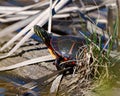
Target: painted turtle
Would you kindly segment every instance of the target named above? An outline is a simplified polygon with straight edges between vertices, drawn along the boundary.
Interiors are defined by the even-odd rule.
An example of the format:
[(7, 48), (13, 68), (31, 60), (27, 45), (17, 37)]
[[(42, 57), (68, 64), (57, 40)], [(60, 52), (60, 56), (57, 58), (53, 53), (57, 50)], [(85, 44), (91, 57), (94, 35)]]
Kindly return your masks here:
[[(35, 25), (34, 27), (34, 31), (40, 38), (41, 36), (41, 38), (48, 48), (50, 53), (53, 55), (51, 56), (54, 56), (56, 60), (55, 60), (54, 64), (55, 64), (58, 70), (61, 69), (60, 63), (64, 61), (66, 61), (71, 60), (71, 61), (76, 59), (76, 53), (77, 53), (79, 48), (85, 44), (86, 42), (85, 38), (83, 38), (75, 36), (64, 36), (58, 37), (60, 36), (54, 36), (46, 32), (44, 29), (37, 25)], [(75, 64), (75, 62), (68, 62), (70, 63), (65, 65), (69, 66), (74, 66)]]

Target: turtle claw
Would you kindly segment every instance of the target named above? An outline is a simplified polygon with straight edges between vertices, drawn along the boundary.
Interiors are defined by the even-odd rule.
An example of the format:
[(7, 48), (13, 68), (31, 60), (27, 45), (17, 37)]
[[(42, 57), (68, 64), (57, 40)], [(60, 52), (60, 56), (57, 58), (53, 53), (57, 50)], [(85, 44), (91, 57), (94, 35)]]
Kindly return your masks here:
[(63, 69), (60, 65), (60, 60), (61, 62), (62, 58), (57, 58), (54, 62), (53, 64), (56, 66), (57, 70), (62, 70)]
[(53, 64), (56, 66), (57, 70), (62, 70), (69, 67), (71, 68), (66, 72), (63, 74), (72, 74), (73, 72), (73, 67), (75, 67), (65, 63), (64, 64), (60, 64), (62, 59), (63, 58), (59, 58), (55, 60)]

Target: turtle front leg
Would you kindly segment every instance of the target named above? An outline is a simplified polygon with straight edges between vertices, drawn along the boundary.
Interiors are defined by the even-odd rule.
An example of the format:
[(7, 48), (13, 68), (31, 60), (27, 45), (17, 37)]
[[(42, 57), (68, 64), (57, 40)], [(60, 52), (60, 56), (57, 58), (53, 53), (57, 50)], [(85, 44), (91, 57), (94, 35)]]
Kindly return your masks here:
[(62, 59), (60, 56), (59, 58), (55, 59), (54, 63), (52, 63), (56, 66), (57, 70), (61, 70), (62, 68), (60, 65), (60, 63)]

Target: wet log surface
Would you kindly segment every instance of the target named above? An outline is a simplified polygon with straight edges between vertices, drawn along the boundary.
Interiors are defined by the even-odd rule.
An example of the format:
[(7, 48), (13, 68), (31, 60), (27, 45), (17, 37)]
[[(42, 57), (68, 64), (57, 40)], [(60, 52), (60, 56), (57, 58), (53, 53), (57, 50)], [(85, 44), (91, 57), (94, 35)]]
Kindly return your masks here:
[[(25, 61), (31, 59), (42, 56), (48, 55), (49, 53), (46, 46), (43, 44), (33, 40), (34, 39), (30, 39), (22, 46), (20, 46), (22, 47), (18, 49), (16, 53), (11, 56), (2, 60), (0, 60), (0, 65), (1, 67), (4, 66), (12, 65), (17, 63)], [(42, 64), (42, 65), (38, 63), (39, 64), (34, 64), (32, 65), (19, 68), (18, 68), (14, 70), (10, 71), (10, 73), (14, 73), (19, 75), (23, 77), (28, 77), (34, 79), (40, 78), (41, 76), (46, 75), (49, 73), (50, 73), (55, 70), (56, 70), (54, 64), (53, 66), (52, 62), (47, 62), (47, 67), (48, 66), (51, 66), (47, 68), (51, 68), (49, 69), (45, 68), (46, 66), (45, 64)], [(6, 39), (9, 37), (5, 38), (5, 36), (3, 41), (3, 38), (0, 38), (1, 40), (1, 42), (7, 41), (4, 39)], [(7, 51), (5, 52), (8, 52), (8, 50), (12, 49), (10, 48), (5, 50)], [(1, 55), (3, 55), (2, 52)], [(14, 44), (13, 45), (14, 47)]]

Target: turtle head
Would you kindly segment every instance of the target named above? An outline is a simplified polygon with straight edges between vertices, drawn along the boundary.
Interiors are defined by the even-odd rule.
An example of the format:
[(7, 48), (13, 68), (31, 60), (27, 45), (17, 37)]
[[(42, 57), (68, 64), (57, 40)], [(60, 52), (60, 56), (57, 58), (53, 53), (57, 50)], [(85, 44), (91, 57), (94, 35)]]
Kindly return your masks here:
[(50, 38), (51, 38), (50, 34), (46, 32), (43, 28), (37, 25), (34, 26), (34, 31), (42, 40), (46, 45), (48, 47), (50, 47)]

